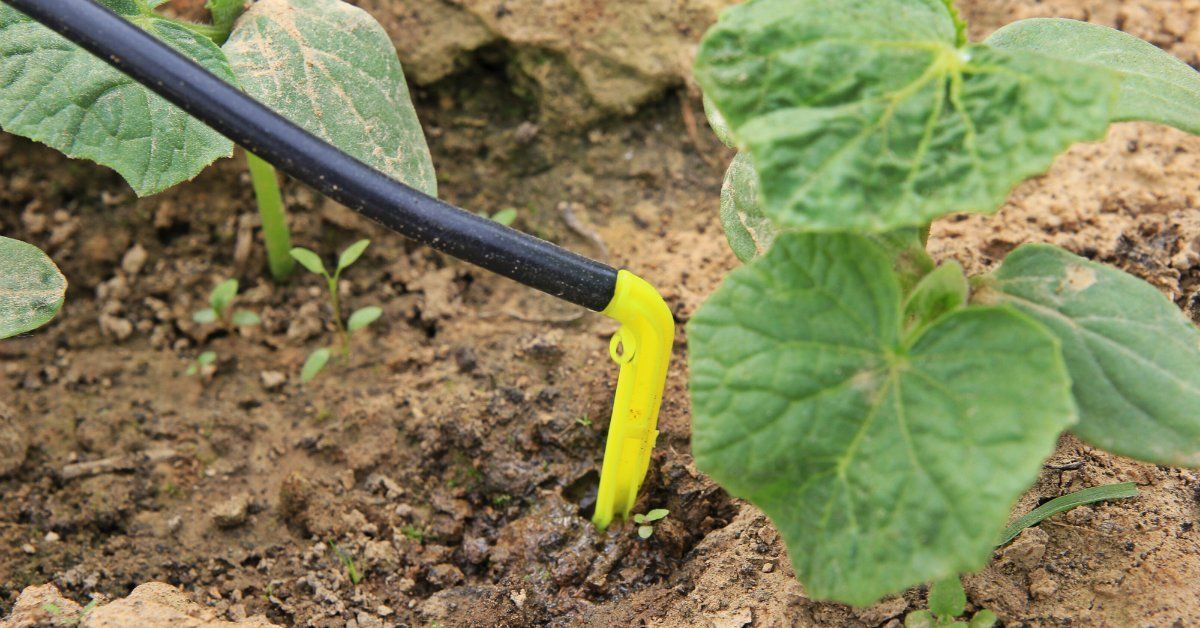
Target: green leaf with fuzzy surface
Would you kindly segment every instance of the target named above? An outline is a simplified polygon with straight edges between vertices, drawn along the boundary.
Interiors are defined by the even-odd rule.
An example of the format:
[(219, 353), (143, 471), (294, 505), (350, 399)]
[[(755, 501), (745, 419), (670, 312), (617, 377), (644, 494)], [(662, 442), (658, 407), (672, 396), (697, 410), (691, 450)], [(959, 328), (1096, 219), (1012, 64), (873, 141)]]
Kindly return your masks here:
[(205, 5), (212, 17), (213, 26), (227, 34), (231, 32), (234, 24), (237, 19), (244, 11), (246, 7), (246, 0), (208, 0)]
[(1141, 120), (1166, 124), (1194, 134), (1200, 134), (1200, 73), (1182, 61), (1150, 43), (1128, 34), (1104, 26), (1066, 19), (1039, 18), (1014, 22), (993, 33), (985, 43), (996, 48), (1017, 51), (1030, 51), (1117, 72), (1121, 81), (1120, 95), (1111, 117), (1113, 121)]
[(880, 231), (922, 224), (954, 211), (992, 212), (1002, 203), (1014, 184), (1046, 170), (1055, 156), (1075, 142), (1102, 138), (1119, 90), (1116, 73), (1025, 51), (1006, 51), (980, 45), (960, 46), (955, 20), (942, 0), (860, 0), (832, 3), (822, 0), (753, 0), (726, 10), (704, 39), (696, 63), (696, 77), (729, 126), (739, 148), (750, 151), (759, 174), (764, 212), (782, 229)]
[(965, 591), (957, 575), (934, 583), (929, 587), (928, 602), (929, 609), (939, 620), (943, 621), (957, 617), (964, 612), (966, 605), (966, 598)]
[(693, 446), (698, 466), (735, 495), (750, 500), (769, 515), (783, 534), (797, 574), (812, 597), (862, 605), (912, 585), (978, 569), (985, 564), (1015, 500), (1034, 481), (1043, 459), (1053, 451), (1058, 434), (1074, 420), (1069, 381), (1057, 341), (1036, 322), (1008, 307), (974, 307), (957, 310), (912, 334), (904, 333), (901, 289), (885, 250), (865, 237), (845, 235), (782, 234), (767, 255), (732, 273), (688, 325), (694, 427)]
[(905, 228), (899, 230), (870, 235), (870, 239), (883, 248), (885, 252), (893, 261), (893, 268), (904, 295), (909, 295), (926, 275), (935, 269), (936, 264), (927, 252), (919, 228)]
[(969, 289), (968, 282), (961, 265), (955, 261), (948, 261), (927, 274), (917, 283), (905, 304), (905, 330), (912, 330), (917, 326), (932, 323), (945, 314), (966, 305)]
[(740, 152), (735, 156), (727, 170), (721, 191), (720, 204), (720, 217), (729, 245), (740, 261), (748, 262), (766, 252), (777, 235), (777, 229), (763, 213), (758, 196), (758, 176), (754, 169), (752, 159), (748, 153)]
[[(124, 177), (139, 196), (153, 194), (196, 176), (215, 159), (232, 155), (233, 143), (99, 59), (8, 6), (0, 4), (0, 128), (8, 132), (42, 142), (74, 158), (85, 158), (112, 168)], [(149, 12), (130, 0), (102, 0), (104, 4), (229, 82), (235, 82), (222, 51), (210, 40)]]
[(295, 123), (364, 162), (433, 196), (437, 189), (431, 157), (393, 45), (386, 31), (366, 12), (339, 0), (260, 0), (243, 15), (223, 47), (242, 86), (250, 94)]
[[(737, 153), (727, 170), (721, 192), (720, 216), (728, 243), (739, 260), (746, 263), (765, 253), (778, 235), (779, 229), (764, 215), (758, 188), (758, 176), (749, 153)], [(906, 295), (921, 278), (934, 269), (935, 264), (926, 251), (917, 228), (904, 228), (871, 235), (871, 239), (883, 247), (893, 261), (893, 265)]]
[(38, 248), (30, 244), (6, 237), (0, 236), (0, 339), (6, 338), (38, 328), (51, 320), (59, 311), (64, 301), (67, 282), (55, 264)]
[(1030, 243), (1013, 251), (993, 274), (980, 280), (973, 300), (983, 303), (1009, 303), (1035, 318), (1061, 340), (1081, 421), (1071, 430), (1091, 444), (1119, 454), (1165, 465), (1200, 467), (1200, 332), (1169, 299), (1145, 282), (1119, 270), (1090, 261), (1053, 246)]
[(729, 128), (728, 124), (709, 97), (705, 95), (702, 99), (703, 108), (710, 127), (719, 140), (728, 147), (735, 147), (735, 142)]

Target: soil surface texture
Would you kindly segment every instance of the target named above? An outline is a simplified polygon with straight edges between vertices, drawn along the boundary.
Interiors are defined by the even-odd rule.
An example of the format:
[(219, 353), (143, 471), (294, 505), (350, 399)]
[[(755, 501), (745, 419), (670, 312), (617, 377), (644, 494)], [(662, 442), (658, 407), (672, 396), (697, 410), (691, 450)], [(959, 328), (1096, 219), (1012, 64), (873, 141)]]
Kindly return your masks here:
[[(58, 262), (71, 283), (65, 309), (46, 329), (0, 343), (0, 613), (0, 626), (220, 625), (409, 626), (442, 625), (899, 626), (907, 612), (926, 607), (923, 587), (861, 609), (811, 601), (796, 581), (778, 532), (757, 509), (731, 497), (696, 470), (691, 457), (685, 323), (736, 261), (725, 243), (717, 212), (722, 171), (732, 156), (708, 131), (689, 68), (696, 44), (723, 0), (368, 0), (360, 3), (389, 29), (405, 62), (446, 200), (475, 211), (517, 210), (516, 227), (642, 275), (662, 290), (680, 324), (653, 461), (637, 510), (670, 509), (645, 541), (629, 523), (599, 533), (589, 522), (617, 370), (606, 349), (616, 324), (403, 240), (293, 181), (284, 186), (295, 241), (328, 256), (364, 236), (373, 244), (341, 282), (347, 308), (381, 305), (384, 317), (357, 337), (350, 357), (303, 386), (298, 371), (310, 351), (335, 342), (322, 284), (307, 273), (280, 287), (268, 279), (252, 193), (241, 159), (224, 160), (191, 182), (141, 200), (111, 171), (0, 133), (0, 234), (37, 243)], [(965, 582), (971, 609), (992, 608), (1007, 626), (1187, 626), (1200, 624), (1200, 474), (1117, 458), (1065, 437), (1014, 515), (1064, 493), (1103, 483), (1137, 481), (1141, 497), (1076, 509), (1031, 528)], [(1200, 140), (1156, 125), (1122, 124), (1103, 142), (1076, 146), (1043, 177), (1022, 184), (995, 216), (954, 216), (934, 224), (930, 247), (935, 256), (983, 271), (1024, 241), (1051, 242), (1147, 279), (1200, 321)], [(967, 0), (960, 3), (977, 39), (1012, 19), (1051, 15), (1089, 20), (1127, 30), (1196, 65), (1200, 62), (1200, 0)], [(231, 276), (243, 285), (237, 306), (260, 313), (262, 326), (233, 331), (191, 321), (215, 283)], [(199, 353), (212, 350), (220, 357), (194, 377), (183, 374)], [(194, 15), (204, 2), (175, 0), (174, 10)]]

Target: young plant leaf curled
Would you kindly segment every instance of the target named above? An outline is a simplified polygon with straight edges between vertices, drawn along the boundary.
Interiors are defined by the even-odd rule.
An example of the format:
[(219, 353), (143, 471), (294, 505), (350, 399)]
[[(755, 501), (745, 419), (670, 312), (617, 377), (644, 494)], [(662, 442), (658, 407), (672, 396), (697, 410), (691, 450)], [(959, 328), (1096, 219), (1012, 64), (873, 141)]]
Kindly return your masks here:
[(1115, 72), (1121, 77), (1120, 97), (1112, 114), (1112, 121), (1136, 120), (1156, 122), (1172, 126), (1193, 134), (1200, 134), (1200, 73), (1179, 59), (1150, 43), (1120, 31), (1099, 25), (1067, 19), (1039, 18), (1015, 22), (996, 31), (985, 42), (988, 46), (1008, 50), (1026, 50)]
[(901, 289), (885, 251), (865, 237), (844, 235), (782, 234), (767, 255), (732, 273), (689, 323), (691, 386), (694, 414), (693, 446), (698, 466), (735, 495), (748, 499), (768, 513), (785, 538), (797, 574), (812, 597), (862, 605), (912, 585), (972, 571), (984, 565), (1017, 497), (1034, 481), (1043, 459), (1052, 452), (1058, 433), (1075, 420), (1069, 381), (1056, 340), (1037, 323), (1009, 308), (973, 307), (955, 310), (911, 333), (904, 332)]
[(341, 0), (260, 0), (243, 14), (223, 48), (246, 92), (302, 127), (362, 161), (433, 196), (437, 189), (432, 162), (394, 46), (386, 31), (368, 13)]
[(721, 191), (720, 216), (729, 245), (740, 261), (746, 263), (766, 252), (776, 237), (777, 229), (763, 213), (759, 198), (759, 189), (758, 177), (749, 154), (743, 152), (736, 155), (727, 170)]
[[(48, 145), (71, 157), (88, 159), (117, 170), (140, 197), (153, 194), (192, 178), (216, 159), (232, 155), (233, 143), (99, 59), (8, 6), (0, 5), (0, 94), (0, 128)], [(224, 54), (211, 40), (155, 14), (131, 0), (101, 0), (104, 5), (143, 28), (226, 81), (235, 82)]]
[(0, 235), (0, 339), (6, 338), (38, 328), (48, 322), (57, 314), (63, 303), (67, 284), (66, 279), (52, 261), (36, 246)]
[(705, 37), (696, 62), (696, 78), (728, 124), (741, 149), (749, 151), (760, 176), (764, 213), (781, 229), (881, 231), (921, 224), (956, 211), (990, 212), (1000, 205), (1015, 184), (1048, 168), (1054, 157), (1073, 143), (1103, 137), (1119, 87), (1116, 73), (1023, 50), (1001, 50), (977, 44), (960, 45), (955, 19), (941, 0), (863, 0), (842, 3), (819, 0), (757, 0), (729, 8)]
[(1081, 421), (1071, 430), (1087, 442), (1115, 453), (1165, 465), (1198, 467), (1200, 462), (1200, 333), (1178, 307), (1149, 284), (1117, 269), (1086, 260), (1057, 247), (1031, 243), (1014, 250), (993, 274), (981, 280), (973, 300), (980, 303), (1008, 303), (1035, 318), (1061, 340)]

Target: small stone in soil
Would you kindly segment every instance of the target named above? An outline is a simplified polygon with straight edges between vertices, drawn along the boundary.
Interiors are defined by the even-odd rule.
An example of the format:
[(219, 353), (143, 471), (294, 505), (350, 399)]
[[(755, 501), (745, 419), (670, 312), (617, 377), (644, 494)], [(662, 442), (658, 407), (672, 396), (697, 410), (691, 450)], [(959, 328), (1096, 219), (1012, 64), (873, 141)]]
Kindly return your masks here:
[(148, 257), (145, 248), (138, 244), (136, 244), (126, 252), (122, 260), (121, 265), (122, 269), (129, 275), (138, 275), (146, 263)]
[(237, 527), (245, 523), (248, 514), (249, 500), (245, 494), (240, 494), (230, 498), (218, 506), (213, 512), (212, 517), (215, 524), (219, 527), (225, 529), (229, 529)]
[(282, 387), (287, 382), (287, 376), (281, 372), (275, 371), (261, 371), (260, 377), (263, 388), (268, 391), (273, 391)]

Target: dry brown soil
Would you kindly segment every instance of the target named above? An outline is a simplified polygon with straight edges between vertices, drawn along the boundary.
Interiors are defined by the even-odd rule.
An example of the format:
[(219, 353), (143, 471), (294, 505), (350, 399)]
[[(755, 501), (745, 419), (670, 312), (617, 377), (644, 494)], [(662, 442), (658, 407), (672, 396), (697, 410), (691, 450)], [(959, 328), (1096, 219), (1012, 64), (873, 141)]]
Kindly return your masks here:
[[(891, 625), (925, 603), (920, 587), (866, 609), (811, 602), (796, 583), (776, 530), (756, 509), (731, 498), (696, 471), (691, 460), (683, 324), (662, 412), (662, 433), (639, 509), (668, 508), (672, 514), (644, 541), (626, 524), (598, 533), (583, 515), (594, 492), (616, 369), (605, 352), (614, 324), (406, 242), (291, 182), (286, 188), (296, 242), (329, 254), (363, 236), (374, 243), (343, 284), (349, 306), (381, 305), (384, 319), (356, 340), (352, 360), (304, 386), (296, 375), (308, 352), (332, 341), (319, 282), (303, 274), (283, 288), (266, 279), (250, 188), (238, 160), (225, 161), (190, 183), (153, 198), (137, 199), (114, 173), (0, 134), (0, 233), (36, 242), (61, 264), (71, 283), (66, 307), (52, 326), (0, 346), (0, 452), (21, 450), (0, 462), (0, 529), (0, 617), (10, 611), (23, 587), (51, 583), (81, 605), (92, 597), (119, 598), (149, 580), (173, 584), (204, 611), (188, 610), (195, 622), (261, 615), (280, 625)], [(636, 271), (660, 286), (682, 324), (735, 263), (723, 241), (715, 208), (726, 152), (705, 129), (694, 92), (683, 79), (691, 47), (721, 2), (642, 0), (554, 2), (555, 13), (532, 15), (530, 2), (380, 1), (365, 3), (388, 27), (420, 82), (415, 91), (446, 199), (481, 212), (518, 207), (517, 227)], [(992, 607), (1008, 625), (1200, 625), (1200, 479), (1196, 472), (1142, 464), (1105, 454), (1066, 437), (1017, 512), (1070, 490), (1116, 481), (1138, 481), (1140, 498), (1078, 509), (1029, 531), (966, 582), (971, 608)], [(1115, 126), (1107, 141), (1073, 148), (1047, 176), (1023, 184), (997, 216), (953, 217), (935, 225), (931, 250), (981, 271), (1023, 241), (1050, 241), (1150, 280), (1194, 318), (1200, 318), (1200, 140), (1156, 126)], [(1196, 64), (1200, 43), (1200, 2), (1189, 0), (973, 0), (962, 3), (978, 37), (1018, 17), (1056, 14), (1125, 28)], [(241, 333), (201, 328), (189, 319), (214, 283), (229, 276), (242, 280), (241, 306), (261, 313), (264, 326)], [(680, 43), (651, 67), (602, 46), (613, 29), (662, 38), (662, 15), (676, 16), (669, 29)], [(205, 349), (221, 355), (214, 373), (186, 378), (187, 362)], [(331, 542), (352, 559), (363, 581), (353, 585)], [(622, 76), (634, 76), (626, 96), (610, 95)]]

